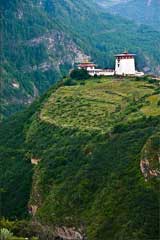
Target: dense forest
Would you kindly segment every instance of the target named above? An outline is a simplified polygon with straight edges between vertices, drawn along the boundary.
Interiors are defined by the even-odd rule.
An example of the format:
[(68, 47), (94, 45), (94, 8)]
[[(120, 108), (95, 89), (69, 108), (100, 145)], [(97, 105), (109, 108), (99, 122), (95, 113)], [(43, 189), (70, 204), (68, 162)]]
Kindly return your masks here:
[(1, 188), (2, 214), (8, 221), (4, 219), (0, 222), (0, 225), (8, 229), (18, 236), (26, 237), (35, 236), (41, 239), (57, 239), (65, 229), (65, 234), (73, 229), (80, 235), (90, 240), (118, 240), (122, 239), (129, 240), (157, 240), (159, 235), (158, 196), (159, 181), (158, 162), (160, 151), (160, 115), (159, 81), (144, 77), (144, 79), (126, 78), (122, 79), (116, 78), (92, 78), (85, 80), (78, 80), (65, 78), (54, 86), (42, 97), (23, 112), (15, 115), (0, 125), (0, 155), (2, 170), (0, 178), (3, 188)]
[(77, 60), (83, 56), (89, 56), (99, 65), (103, 67), (114, 67), (114, 54), (127, 50), (137, 54), (137, 68), (148, 73), (159, 74), (159, 69), (160, 55), (159, 51), (160, 47), (160, 33), (151, 27), (139, 25), (127, 20), (109, 14), (97, 7), (95, 1), (75, 0), (61, 0), (57, 1), (49, 0), (11, 0), (2, 0), (1, 3), (1, 41), (1, 96), (0, 100), (1, 108), (1, 119), (2, 119), (21, 109), (32, 102), (36, 97), (40, 95), (56, 81), (63, 76), (65, 76), (74, 65)]

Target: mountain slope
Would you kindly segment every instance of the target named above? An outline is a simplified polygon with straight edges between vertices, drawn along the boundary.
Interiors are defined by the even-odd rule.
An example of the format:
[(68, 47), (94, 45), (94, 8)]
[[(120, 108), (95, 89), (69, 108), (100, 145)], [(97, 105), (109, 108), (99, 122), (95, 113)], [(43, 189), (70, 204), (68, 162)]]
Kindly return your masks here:
[(3, 106), (2, 112), (6, 115), (9, 115), (16, 110), (17, 110), (26, 104), (31, 103), (35, 97), (41, 94), (63, 74), (66, 67), (67, 71), (72, 65), (72, 63), (77, 56), (81, 54), (81, 50), (74, 42), (70, 36), (58, 25), (54, 19), (50, 19), (46, 12), (42, 8), (39, 1), (15, 1), (6, 1), (2, 2), (2, 28), (3, 32), (2, 37), (2, 53), (3, 53), (1, 61), (2, 65), (2, 72), (1, 77), (2, 81), (1, 106)]
[[(160, 14), (159, 16), (160, 8), (160, 1), (158, 0), (144, 0), (138, 1), (140, 0), (116, 1), (111, 1), (112, 4), (108, 4), (108, 1), (104, 1), (98, 1), (99, 4), (104, 7), (111, 13), (117, 14), (121, 16), (135, 21), (140, 24), (145, 24), (149, 25), (153, 27), (157, 30), (160, 31)], [(114, 6), (111, 5), (114, 4)]]
[(139, 27), (132, 23), (105, 13), (96, 7), (98, 6), (90, 3), (94, 1), (81, 1), (63, 0), (57, 1), (49, 0), (20, 1), (16, 0), (12, 1), (7, 1), (1, 1), (2, 15), (2, 52), (1, 61), (2, 69), (1, 78), (2, 82), (1, 89), (1, 109), (3, 116), (7, 116), (33, 101), (33, 99), (40, 95), (53, 83), (62, 76), (67, 74), (69, 70), (74, 64), (77, 58), (81, 57), (85, 54), (91, 56), (96, 62), (104, 67), (114, 67), (114, 59), (113, 55), (118, 52), (124, 51), (124, 49), (137, 53), (138, 68), (143, 69), (149, 72), (159, 73), (159, 48), (160, 33), (146, 27)]
[[(27, 205), (33, 216), (34, 230), (41, 228), (36, 234), (42, 239), (53, 239), (57, 236), (66, 238), (66, 234), (81, 236), (86, 236), (88, 240), (123, 239), (139, 239), (143, 240), (150, 239), (157, 240), (159, 235), (158, 220), (158, 182), (157, 175), (148, 174), (146, 179), (140, 166), (145, 151), (150, 165), (150, 172), (157, 171), (157, 167), (160, 150), (160, 140), (158, 132), (160, 127), (159, 96), (159, 82), (147, 79), (142, 80), (128, 79), (98, 79), (94, 78), (84, 81), (73, 81), (71, 86), (68, 86), (68, 80), (61, 82), (49, 91), (39, 102), (35, 102), (29, 109), (5, 122), (0, 127), (1, 161), (4, 170), (0, 176), (3, 184), (2, 194), (3, 206), (2, 210), (3, 216), (11, 218), (25, 216)], [(39, 165), (31, 165), (30, 160)], [(20, 181), (22, 173), (25, 177)], [(74, 237), (70, 239), (82, 239)], [(9, 134), (5, 135), (7, 130)], [(33, 175), (31, 180), (32, 170)]]

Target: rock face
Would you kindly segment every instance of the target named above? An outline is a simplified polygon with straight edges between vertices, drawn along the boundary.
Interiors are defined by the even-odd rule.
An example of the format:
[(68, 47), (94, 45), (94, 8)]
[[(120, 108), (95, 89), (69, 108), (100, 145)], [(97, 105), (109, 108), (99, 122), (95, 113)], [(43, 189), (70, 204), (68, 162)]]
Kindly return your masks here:
[(61, 238), (59, 239), (68, 240), (82, 240), (85, 238), (81, 235), (83, 234), (81, 233), (74, 228), (61, 227), (57, 227), (55, 231), (55, 236)]
[(154, 170), (156, 169), (151, 169), (150, 165), (149, 160), (145, 159), (147, 160), (141, 160), (140, 166), (141, 168), (141, 170), (146, 180), (151, 177), (156, 177), (160, 176), (160, 171), (158, 169)]
[(30, 214), (34, 217), (36, 214), (38, 207), (37, 205), (30, 205), (28, 208), (29, 214)]
[(31, 158), (31, 163), (34, 165), (38, 165), (41, 160), (36, 158)]
[(152, 136), (147, 142), (144, 147), (142, 151), (142, 154), (140, 164), (141, 171), (146, 181), (151, 178), (160, 177), (160, 172), (159, 168), (160, 160), (160, 141), (157, 133), (157, 135)]

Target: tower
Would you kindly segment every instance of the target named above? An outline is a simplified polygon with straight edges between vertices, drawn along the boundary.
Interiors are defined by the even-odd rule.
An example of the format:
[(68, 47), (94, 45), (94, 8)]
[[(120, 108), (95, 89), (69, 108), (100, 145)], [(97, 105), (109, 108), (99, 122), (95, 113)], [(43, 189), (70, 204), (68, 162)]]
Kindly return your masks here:
[(116, 59), (115, 68), (115, 74), (118, 75), (134, 75), (136, 74), (135, 63), (135, 54), (131, 54), (127, 52), (124, 52), (124, 53), (116, 55), (115, 54)]

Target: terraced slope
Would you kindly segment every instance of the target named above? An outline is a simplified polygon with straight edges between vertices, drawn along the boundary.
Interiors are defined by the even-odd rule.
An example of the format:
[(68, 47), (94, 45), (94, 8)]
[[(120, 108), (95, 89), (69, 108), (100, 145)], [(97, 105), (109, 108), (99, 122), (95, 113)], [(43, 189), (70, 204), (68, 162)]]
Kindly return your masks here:
[(118, 122), (128, 123), (130, 119), (132, 121), (148, 115), (151, 116), (155, 116), (159, 115), (159, 110), (157, 106), (159, 98), (159, 95), (155, 91), (155, 86), (151, 84), (143, 82), (136, 82), (129, 79), (125, 79), (125, 81), (120, 81), (116, 79), (115, 81), (106, 79), (101, 79), (97, 81), (95, 80), (87, 80), (84, 86), (79, 85), (70, 87), (62, 87), (52, 94), (45, 105), (41, 112), (40, 117), (41, 120), (55, 125), (61, 127), (77, 128), (81, 130), (92, 130), (107, 131), (111, 130), (114, 125)]

